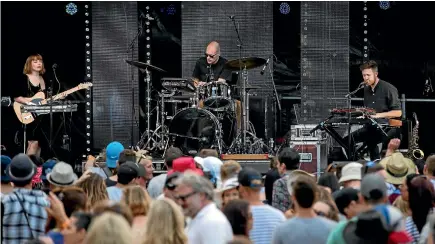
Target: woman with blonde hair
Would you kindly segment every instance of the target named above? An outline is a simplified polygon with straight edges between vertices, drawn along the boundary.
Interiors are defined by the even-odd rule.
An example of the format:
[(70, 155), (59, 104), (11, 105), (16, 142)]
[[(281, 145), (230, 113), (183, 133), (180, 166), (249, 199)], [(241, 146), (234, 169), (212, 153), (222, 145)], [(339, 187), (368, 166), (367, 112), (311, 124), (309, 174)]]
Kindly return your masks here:
[(237, 175), (240, 170), (242, 169), (240, 164), (237, 161), (233, 160), (226, 160), (221, 167), (220, 171), (221, 177), (221, 181), (224, 182), (229, 179)]
[(168, 243), (175, 244), (188, 244), (188, 239), (184, 231), (184, 217), (181, 208), (175, 203), (171, 199), (164, 198), (153, 202), (150, 210), (147, 217), (147, 221), (145, 229), (145, 234), (144, 236), (145, 240), (142, 244), (164, 244)]
[(132, 231), (127, 221), (123, 217), (118, 214), (111, 212), (106, 212), (101, 215), (95, 218), (92, 222), (86, 236), (85, 243), (90, 244), (126, 244), (130, 244), (133, 242), (133, 238)]
[(77, 183), (76, 186), (82, 188), (87, 195), (90, 206), (94, 206), (95, 204), (103, 201), (108, 200), (108, 196), (105, 183), (102, 177), (97, 174), (93, 173), (88, 173), (89, 177)]
[(133, 216), (133, 222), (132, 226), (133, 236), (134, 243), (140, 243), (144, 236), (145, 226), (147, 218), (147, 214), (148, 214), (151, 203), (151, 199), (147, 192), (140, 186), (132, 186), (125, 188), (123, 192), (123, 196), (121, 202), (130, 208)]

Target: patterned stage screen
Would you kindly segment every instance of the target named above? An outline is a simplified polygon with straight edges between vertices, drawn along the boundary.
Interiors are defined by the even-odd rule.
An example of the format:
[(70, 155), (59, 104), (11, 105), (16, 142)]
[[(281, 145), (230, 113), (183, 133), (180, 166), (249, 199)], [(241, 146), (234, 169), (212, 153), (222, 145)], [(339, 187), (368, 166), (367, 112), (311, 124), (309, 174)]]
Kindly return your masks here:
[[(137, 2), (92, 2), (92, 59), (93, 105), (93, 130), (94, 148), (101, 149), (107, 146), (111, 141), (116, 140), (120, 142), (126, 147), (131, 144), (131, 127), (133, 122), (133, 143), (137, 143), (139, 135), (139, 126), (138, 99), (139, 95), (138, 82), (138, 69), (127, 64), (125, 60), (138, 60), (138, 49), (137, 42), (133, 45), (133, 49), (129, 49), (130, 44), (134, 39), (137, 33), (138, 27), (138, 17)], [(132, 88), (134, 91), (134, 119), (132, 116)]]

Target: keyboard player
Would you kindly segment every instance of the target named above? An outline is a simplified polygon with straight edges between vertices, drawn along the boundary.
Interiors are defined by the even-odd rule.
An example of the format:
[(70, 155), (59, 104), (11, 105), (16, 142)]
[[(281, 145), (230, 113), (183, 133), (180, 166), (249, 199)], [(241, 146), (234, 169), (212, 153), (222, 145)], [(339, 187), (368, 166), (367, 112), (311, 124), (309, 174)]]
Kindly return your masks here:
[[(360, 68), (366, 86), (364, 88), (364, 106), (375, 110), (377, 114), (370, 116), (373, 118), (380, 124), (388, 124), (389, 119), (398, 119), (402, 116), (401, 105), (398, 94), (398, 90), (392, 84), (378, 78), (378, 66), (376, 62), (371, 60), (361, 65)], [(378, 146), (378, 143), (382, 142), (382, 148), (386, 149), (389, 141), (394, 138), (400, 138), (401, 134), (400, 127), (393, 127), (383, 128), (388, 136), (386, 136), (375, 126), (368, 123), (362, 128), (352, 133), (351, 132), (352, 141), (351, 148), (354, 148), (355, 143), (366, 141), (371, 160), (380, 159), (380, 154)], [(347, 142), (348, 138), (343, 139)]]

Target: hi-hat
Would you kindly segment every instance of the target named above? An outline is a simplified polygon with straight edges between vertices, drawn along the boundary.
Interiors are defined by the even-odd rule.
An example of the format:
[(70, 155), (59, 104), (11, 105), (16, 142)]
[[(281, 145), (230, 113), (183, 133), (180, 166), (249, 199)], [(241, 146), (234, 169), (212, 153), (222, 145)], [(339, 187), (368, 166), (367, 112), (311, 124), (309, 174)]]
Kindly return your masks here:
[(263, 65), (266, 63), (266, 60), (262, 58), (254, 57), (250, 57), (248, 58), (236, 59), (226, 62), (225, 67), (227, 69), (233, 71), (238, 71), (238, 70), (246, 68), (247, 69), (251, 69), (262, 66)]
[(166, 71), (158, 67), (145, 63), (137, 61), (135, 61), (125, 60), (125, 62), (140, 69), (147, 69), (162, 72), (166, 72)]

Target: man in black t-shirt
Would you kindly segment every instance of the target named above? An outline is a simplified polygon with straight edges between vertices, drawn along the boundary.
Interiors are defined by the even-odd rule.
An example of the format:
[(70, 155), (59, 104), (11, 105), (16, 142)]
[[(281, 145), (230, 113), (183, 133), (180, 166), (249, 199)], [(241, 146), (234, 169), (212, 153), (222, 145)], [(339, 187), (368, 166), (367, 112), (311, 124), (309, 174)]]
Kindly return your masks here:
[[(219, 42), (213, 41), (208, 44), (206, 49), (205, 56), (198, 59), (195, 66), (192, 76), (195, 86), (203, 86), (212, 81), (219, 83), (227, 84), (227, 82), (231, 80), (231, 71), (225, 68), (225, 64), (229, 61), (221, 56), (220, 47)], [(232, 100), (234, 101), (237, 124), (237, 128), (241, 128), (241, 115), (242, 113), (241, 108), (241, 104), (239, 100)], [(203, 108), (203, 102), (201, 100), (198, 107)]]
[[(369, 62), (362, 64), (360, 68), (365, 83), (364, 94), (364, 106), (375, 110), (377, 114), (370, 116), (373, 118), (380, 124), (388, 123), (388, 119), (399, 119), (402, 115), (401, 106), (397, 89), (392, 84), (378, 78), (378, 64), (374, 61), (369, 61)], [(380, 159), (380, 153), (377, 144), (381, 142), (383, 143), (383, 148), (387, 147), (389, 141), (394, 138), (400, 138), (400, 128), (396, 127), (388, 128), (384, 128), (384, 130), (388, 136), (386, 136), (375, 126), (371, 124), (366, 124), (363, 128), (356, 131), (351, 134), (354, 142), (366, 142), (370, 155), (370, 159), (373, 160)]]
[(195, 84), (200, 86), (205, 84), (213, 80), (219, 82), (226, 83), (226, 81), (230, 79), (231, 74), (230, 70), (224, 68), (225, 64), (227, 61), (226, 59), (220, 56), (220, 45), (216, 41), (212, 41), (206, 48), (205, 57), (202, 57), (197, 60), (192, 76), (194, 80)]

